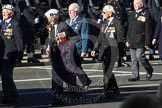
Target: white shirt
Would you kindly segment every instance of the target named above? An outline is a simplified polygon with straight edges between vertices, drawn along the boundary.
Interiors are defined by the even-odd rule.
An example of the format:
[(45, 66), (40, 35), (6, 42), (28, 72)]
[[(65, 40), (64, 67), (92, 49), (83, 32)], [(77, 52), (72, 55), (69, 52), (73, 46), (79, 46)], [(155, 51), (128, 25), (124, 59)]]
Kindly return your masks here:
[(56, 24), (54, 25), (55, 29), (55, 38), (57, 35), (58, 31), (57, 26), (58, 28), (58, 24)]
[(6, 20), (4, 21), (8, 23), (10, 22), (12, 18), (10, 18)]
[(74, 19), (70, 19), (70, 24), (71, 26), (73, 22), (76, 21), (77, 17), (78, 19), (78, 14)]

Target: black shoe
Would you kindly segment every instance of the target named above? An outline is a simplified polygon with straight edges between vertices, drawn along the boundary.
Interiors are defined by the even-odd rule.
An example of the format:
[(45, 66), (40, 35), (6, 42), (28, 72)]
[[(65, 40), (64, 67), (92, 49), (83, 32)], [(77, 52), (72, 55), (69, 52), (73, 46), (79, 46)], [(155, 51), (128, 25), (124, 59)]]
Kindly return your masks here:
[(129, 78), (128, 81), (139, 81), (139, 78)]
[(153, 69), (147, 73), (146, 76), (146, 80), (148, 80), (149, 81), (152, 77)]
[(28, 58), (27, 62), (30, 63), (39, 63), (40, 61), (34, 58)]
[(123, 62), (122, 65), (124, 67), (130, 67), (130, 64)]
[(152, 54), (150, 55), (149, 56), (149, 60), (154, 60), (154, 56)]
[(149, 81), (152, 77), (152, 72), (151, 74), (147, 74), (146, 76), (146, 80), (148, 80)]
[(115, 97), (116, 96), (120, 94), (120, 90), (119, 89), (115, 89), (115, 90), (108, 91), (104, 93), (104, 97), (107, 98)]

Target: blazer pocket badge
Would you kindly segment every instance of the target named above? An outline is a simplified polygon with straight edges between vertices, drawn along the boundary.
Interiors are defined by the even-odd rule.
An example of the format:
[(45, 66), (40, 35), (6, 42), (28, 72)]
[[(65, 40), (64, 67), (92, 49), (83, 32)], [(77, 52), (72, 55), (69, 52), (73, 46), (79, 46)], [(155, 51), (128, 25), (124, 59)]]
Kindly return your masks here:
[(144, 22), (146, 21), (146, 17), (142, 16), (140, 16), (136, 19), (139, 21)]
[(6, 29), (5, 33), (3, 34), (6, 35), (7, 40), (8, 39), (12, 39), (13, 35), (13, 30), (11, 29)]
[(109, 27), (107, 31), (108, 32), (114, 33), (115, 31), (115, 27)]

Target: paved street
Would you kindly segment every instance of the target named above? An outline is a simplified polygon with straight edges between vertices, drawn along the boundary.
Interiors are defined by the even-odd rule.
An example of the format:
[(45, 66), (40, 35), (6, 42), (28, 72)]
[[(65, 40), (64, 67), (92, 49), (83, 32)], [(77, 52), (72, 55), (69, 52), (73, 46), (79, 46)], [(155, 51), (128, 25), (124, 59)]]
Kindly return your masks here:
[[(128, 82), (127, 80), (130, 76), (131, 74), (130, 69), (131, 71), (131, 67), (126, 67), (114, 68), (114, 72), (121, 92), (118, 96), (106, 99), (107, 98), (99, 98), (102, 94), (103, 85), (102, 80), (103, 75), (101, 65), (100, 63), (93, 63), (90, 59), (86, 59), (83, 63), (83, 65), (84, 69), (92, 81), (92, 83), (89, 90), (85, 93), (76, 99), (72, 100), (69, 93), (65, 91), (67, 97), (65, 98), (64, 102), (65, 102), (69, 103), (61, 106), (53, 106), (53, 107), (68, 108), (119, 108), (122, 102), (130, 96), (134, 94), (141, 93), (145, 93), (151, 95), (156, 96), (157, 89), (160, 82), (162, 78), (162, 62), (159, 60), (150, 61), (154, 69), (154, 73), (152, 78), (151, 81), (146, 81), (145, 78), (146, 73), (142, 66), (140, 70), (142, 71), (140, 73), (141, 79), (140, 81), (132, 82)], [(42, 63), (33, 65), (31, 64), (23, 63), (23, 64), (16, 67), (14, 71), (14, 79), (15, 81), (20, 95), (17, 101), (15, 106), (18, 107), (22, 108), (26, 107), (31, 108), (48, 108), (52, 106), (48, 105), (49, 101), (51, 101), (51, 93), (52, 95), (51, 88), (51, 67), (47, 59), (41, 59)], [(77, 84), (80, 84), (79, 80)], [(0, 85), (0, 89), (1, 91), (1, 87)]]

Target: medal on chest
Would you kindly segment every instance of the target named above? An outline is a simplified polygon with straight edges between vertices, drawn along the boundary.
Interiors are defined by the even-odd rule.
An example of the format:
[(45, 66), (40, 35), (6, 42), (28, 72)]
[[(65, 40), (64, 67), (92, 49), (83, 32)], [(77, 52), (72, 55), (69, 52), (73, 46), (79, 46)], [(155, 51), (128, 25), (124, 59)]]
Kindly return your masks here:
[(107, 31), (109, 34), (109, 38), (113, 38), (112, 39), (116, 37), (114, 35), (115, 31), (115, 27), (109, 27)]
[(141, 14), (137, 19), (138, 21), (145, 22), (146, 20), (146, 14), (147, 13), (143, 12)]
[(115, 31), (115, 27), (109, 27), (107, 31), (108, 32), (114, 33)]
[(146, 21), (146, 17), (142, 16), (140, 16), (136, 19), (139, 21), (144, 22)]
[(12, 39), (13, 35), (13, 30), (10, 28), (9, 28), (5, 30), (4, 35), (5, 35), (7, 39)]
[(79, 26), (77, 22), (75, 25), (75, 29), (78, 29), (78, 25)]

